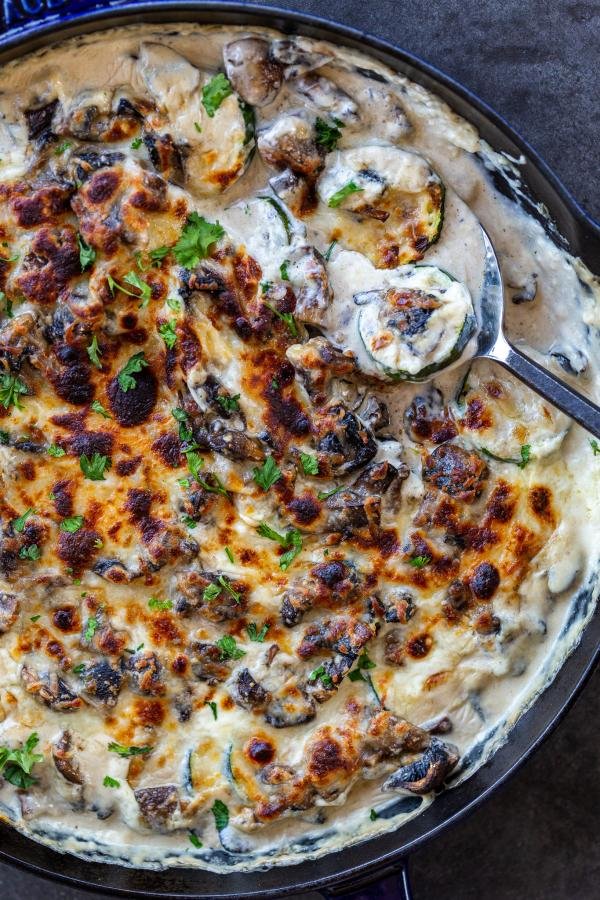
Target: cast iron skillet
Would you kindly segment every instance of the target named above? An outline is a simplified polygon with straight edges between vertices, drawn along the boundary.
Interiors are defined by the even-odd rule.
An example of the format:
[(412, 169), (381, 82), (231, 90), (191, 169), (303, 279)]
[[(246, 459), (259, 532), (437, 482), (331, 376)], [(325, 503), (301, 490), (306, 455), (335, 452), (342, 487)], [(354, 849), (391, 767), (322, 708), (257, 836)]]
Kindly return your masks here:
[[(0, 859), (84, 889), (108, 891), (116, 896), (205, 900), (280, 897), (315, 890), (328, 897), (398, 900), (410, 897), (404, 862), (409, 852), (479, 805), (517, 769), (558, 723), (586, 680), (600, 651), (600, 614), (597, 610), (584, 632), (580, 644), (564, 664), (551, 685), (512, 729), (508, 742), (465, 783), (440, 795), (432, 806), (394, 833), (386, 834), (316, 860), (247, 873), (233, 872), (225, 876), (204, 870), (174, 869), (158, 872), (83, 861), (40, 845), (0, 824)], [(528, 212), (539, 218), (536, 202), (544, 203), (571, 253), (582, 258), (591, 270), (600, 273), (600, 225), (589, 219), (535, 151), (481, 100), (428, 64), (386, 42), (356, 30), (301, 13), (240, 3), (182, 2), (155, 0), (148, 2), (114, 2), (105, 10), (91, 0), (3, 0), (0, 21), (6, 28), (0, 39), (0, 63), (67, 37), (103, 28), (136, 22), (198, 22), (266, 26), (344, 44), (364, 51), (441, 96), (462, 116), (473, 123), (490, 145), (516, 158), (524, 156), (523, 179), (531, 193), (525, 204)], [(594, 582), (583, 586), (573, 599), (572, 616), (584, 616), (592, 609)], [(510, 194), (509, 184), (497, 184), (505, 194)]]

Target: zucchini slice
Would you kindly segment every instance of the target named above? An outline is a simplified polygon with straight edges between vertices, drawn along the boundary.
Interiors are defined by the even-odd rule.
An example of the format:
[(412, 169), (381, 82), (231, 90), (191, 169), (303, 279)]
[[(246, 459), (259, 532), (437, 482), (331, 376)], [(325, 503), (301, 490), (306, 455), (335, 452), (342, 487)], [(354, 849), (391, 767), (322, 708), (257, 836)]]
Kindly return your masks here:
[[(146, 42), (141, 45), (137, 66), (141, 79), (158, 108), (157, 112), (147, 116), (144, 123), (144, 133), (168, 141), (169, 146), (173, 146), (183, 169), (185, 187), (195, 194), (217, 194), (222, 192), (242, 175), (249, 161), (254, 143), (254, 112), (233, 92), (224, 98), (212, 116), (208, 115), (202, 103), (202, 89), (209, 84), (213, 76), (198, 69), (176, 51), (163, 44)], [(157, 152), (157, 161), (161, 154)]]
[(367, 303), (359, 310), (358, 323), (359, 335), (375, 374), (396, 380), (420, 381), (448, 365), (459, 357), (475, 328), (475, 317), (468, 288), (435, 266), (412, 266), (396, 274), (390, 287), (356, 296), (355, 301), (361, 303), (366, 299)]
[(394, 268), (421, 259), (426, 249), (439, 239), (443, 222), (444, 202), (444, 185), (424, 158), (417, 154), (391, 146), (374, 145), (343, 150), (329, 156), (317, 186), (318, 195), (326, 209), (322, 213), (327, 216), (329, 229), (343, 247), (363, 252), (377, 268)]
[(280, 278), (280, 266), (290, 255), (290, 246), (295, 234), (295, 224), (281, 203), (269, 196), (259, 196), (235, 204), (225, 210), (220, 217), (220, 221), (234, 240), (245, 248), (246, 252), (258, 262), (263, 274), (263, 280), (274, 280)]

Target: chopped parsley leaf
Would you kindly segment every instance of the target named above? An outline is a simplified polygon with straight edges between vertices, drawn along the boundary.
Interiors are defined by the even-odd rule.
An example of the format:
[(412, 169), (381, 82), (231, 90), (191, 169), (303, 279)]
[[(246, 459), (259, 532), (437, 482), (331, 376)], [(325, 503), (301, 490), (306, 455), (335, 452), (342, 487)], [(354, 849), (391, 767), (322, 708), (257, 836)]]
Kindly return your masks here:
[(206, 258), (209, 254), (210, 247), (224, 236), (226, 230), (217, 222), (211, 223), (193, 211), (187, 221), (177, 242), (172, 250), (178, 264), (188, 269), (194, 268), (200, 260)]
[(260, 467), (253, 467), (253, 478), (257, 485), (265, 492), (269, 490), (271, 486), (281, 478), (282, 473), (272, 456), (268, 456)]
[(279, 566), (282, 571), (286, 571), (296, 557), (301, 551), (303, 546), (301, 532), (294, 528), (290, 529), (284, 534), (280, 534), (272, 528), (267, 523), (263, 522), (258, 526), (257, 531), (260, 535), (267, 538), (278, 542), (287, 551), (279, 557)]
[(137, 383), (133, 375), (142, 371), (142, 369), (149, 365), (145, 358), (144, 351), (140, 351), (132, 356), (118, 374), (118, 383), (123, 393), (136, 388)]
[(349, 679), (354, 682), (360, 680), (367, 681), (369, 677), (364, 675), (363, 671), (375, 668), (376, 664), (369, 658), (367, 651), (363, 649), (356, 662), (356, 666), (348, 675)]
[(80, 457), (80, 467), (82, 472), (87, 479), (94, 481), (101, 481), (105, 480), (104, 475), (105, 471), (110, 468), (111, 464), (110, 458), (96, 452), (90, 457), (83, 453)]
[(272, 303), (265, 302), (265, 304), (288, 328), (293, 337), (299, 337), (299, 331), (297, 323), (292, 313), (281, 313)]
[(69, 533), (76, 533), (83, 525), (84, 521), (84, 517), (80, 515), (68, 517), (61, 522), (60, 526), (60, 530)]
[[(128, 284), (140, 291), (140, 295), (141, 301), (138, 308), (146, 308), (148, 305), (152, 294), (150, 285), (141, 279), (135, 271), (130, 271), (125, 275), (123, 280)], [(134, 293), (132, 296), (136, 296)]]
[(158, 611), (164, 611), (169, 610), (173, 608), (173, 602), (169, 599), (162, 600), (156, 597), (151, 597), (148, 601), (148, 606), (151, 610)]
[(369, 816), (371, 821), (376, 821), (379, 817), (379, 816), (375, 809), (371, 809), (370, 812)]
[(317, 497), (319, 501), (323, 501), (336, 494), (343, 490), (345, 486), (343, 485), (339, 485), (327, 491), (318, 491)]
[(130, 145), (131, 149), (136, 150), (140, 148), (143, 143), (143, 142), (142, 138), (138, 137), (132, 140)]
[(198, 849), (202, 848), (203, 844), (193, 830), (188, 830), (188, 837), (190, 842), (194, 847)]
[(186, 527), (190, 529), (194, 529), (198, 524), (197, 520), (193, 519), (190, 515), (183, 515), (181, 521)]
[(34, 615), (30, 617), (30, 621), (34, 623), (38, 621), (41, 617), (41, 614), (37, 614), (39, 615)]
[(234, 564), (235, 560), (234, 555), (231, 549), (227, 546), (223, 549), (227, 557), (232, 564)]
[(28, 559), (34, 561), (41, 557), (41, 552), (36, 544), (32, 544), (30, 545), (21, 547), (19, 554), (19, 558), (24, 559)]
[(357, 186), (355, 182), (351, 180), (336, 192), (329, 198), (328, 205), (331, 208), (337, 208), (349, 196), (355, 193), (362, 192), (364, 189)]
[(141, 747), (133, 746), (125, 746), (116, 742), (112, 742), (108, 744), (108, 751), (117, 753), (122, 758), (127, 758), (139, 755), (144, 755), (149, 753), (153, 750), (153, 746), (145, 746)]
[(283, 281), (289, 281), (289, 275), (288, 271), (289, 261), (285, 260), (280, 266), (280, 274)]
[(66, 455), (66, 451), (61, 447), (53, 443), (48, 448), (47, 452), (51, 457), (58, 458), (62, 457)]
[(90, 343), (86, 349), (89, 358), (92, 363), (96, 368), (100, 369), (102, 364), (101, 365), (100, 359), (101, 353), (99, 349), (98, 340), (96, 335), (93, 335)]
[(72, 142), (65, 140), (56, 147), (54, 151), (54, 155), (59, 156), (61, 155), (72, 146)]
[(215, 820), (215, 825), (218, 831), (220, 831), (227, 827), (229, 823), (229, 810), (225, 803), (216, 798), (211, 809)]
[(520, 447), (520, 459), (502, 457), (496, 454), (484, 447), (480, 447), (480, 451), (487, 457), (498, 461), (517, 465), (519, 468), (524, 469), (526, 465), (530, 462), (533, 457), (531, 455), (531, 447), (528, 443)]
[(175, 320), (170, 320), (159, 325), (158, 331), (165, 343), (168, 349), (173, 349), (177, 341), (176, 326)]
[(304, 474), (311, 475), (316, 475), (319, 471), (319, 463), (317, 457), (304, 452), (300, 452), (300, 460)]
[(215, 721), (217, 720), (218, 716), (218, 712), (217, 703), (213, 701), (205, 701), (205, 705), (209, 706), (212, 712), (213, 717)]
[(113, 788), (118, 788), (121, 786), (119, 780), (115, 779), (108, 775), (106, 775), (103, 780), (103, 786)]
[(85, 665), (84, 663), (80, 663), (73, 667), (72, 672), (77, 675), (80, 676), (85, 670)]
[(34, 508), (28, 508), (22, 515), (15, 519), (14, 519), (12, 523), (14, 531), (21, 533), (23, 532), (27, 519), (36, 512)]
[(233, 93), (232, 87), (226, 76), (222, 73), (218, 73), (202, 88), (202, 103), (209, 117), (212, 118), (224, 100)]
[(597, 440), (591, 438), (589, 442), (593, 452), (593, 456), (600, 455), (600, 445), (599, 445)]
[(327, 249), (324, 255), (324, 260), (329, 261), (331, 257), (334, 248), (338, 242), (334, 239), (330, 244)]
[(152, 261), (153, 266), (158, 267), (163, 259), (171, 252), (171, 248), (167, 246), (161, 246), (149, 251), (149, 256)]
[(220, 651), (220, 656), (221, 660), (231, 659), (233, 660), (242, 658), (247, 653), (238, 647), (235, 638), (232, 636), (227, 634), (215, 642)]
[(411, 558), (409, 562), (411, 566), (415, 568), (420, 569), (424, 567), (431, 561), (431, 557), (424, 555), (421, 555)]
[(203, 602), (210, 602), (220, 595), (222, 589), (215, 583), (211, 583), (204, 588), (203, 595)]
[(111, 419), (112, 417), (105, 408), (98, 400), (94, 400), (91, 406), (91, 410), (102, 416), (103, 418), (107, 419)]
[(309, 674), (308, 678), (309, 682), (315, 682), (318, 680), (320, 680), (324, 687), (333, 687), (333, 681), (330, 675), (326, 672), (325, 667), (322, 663), (320, 666), (315, 669)]
[(318, 117), (315, 122), (316, 136), (316, 143), (324, 148), (328, 153), (336, 149), (338, 143), (342, 136), (340, 128), (345, 127), (343, 121), (333, 117), (332, 122), (328, 122)]
[(230, 582), (225, 575), (221, 574), (217, 579), (218, 584), (233, 598), (236, 603), (239, 603), (241, 597), (240, 593), (234, 590)]
[(200, 133), (202, 132), (202, 129), (199, 123), (197, 122), (193, 122), (194, 126), (197, 132)]
[(167, 298), (166, 302), (169, 308), (174, 311), (179, 312), (181, 311), (182, 307), (181, 301), (176, 298)]
[(85, 630), (84, 635), (84, 641), (91, 642), (99, 626), (99, 622), (96, 616), (91, 616), (87, 621)]
[(33, 732), (21, 747), (13, 750), (5, 746), (0, 747), (0, 772), (6, 781), (21, 789), (29, 789), (37, 780), (31, 773), (35, 764), (43, 760), (43, 755), (33, 752), (39, 741), (38, 733)]
[(270, 623), (265, 623), (262, 627), (260, 631), (258, 631), (256, 623), (251, 622), (247, 625), (246, 629), (249, 639), (254, 642), (264, 642), (264, 640), (270, 627)]
[(93, 264), (96, 258), (96, 253), (95, 249), (86, 243), (82, 236), (78, 233), (77, 237), (79, 248), (79, 260), (82, 273), (87, 268)]
[(5, 374), (0, 377), (0, 402), (7, 410), (11, 405), (18, 409), (24, 408), (19, 399), (20, 395), (25, 395), (29, 392), (27, 386), (18, 376)]
[(204, 460), (199, 453), (193, 450), (191, 450), (186, 452), (186, 456), (189, 470), (192, 476), (198, 480), (199, 478), (199, 474), (204, 465)]
[(217, 401), (224, 411), (231, 412), (236, 411), (239, 407), (239, 403), (238, 403), (241, 394), (237, 394), (233, 396), (217, 396)]

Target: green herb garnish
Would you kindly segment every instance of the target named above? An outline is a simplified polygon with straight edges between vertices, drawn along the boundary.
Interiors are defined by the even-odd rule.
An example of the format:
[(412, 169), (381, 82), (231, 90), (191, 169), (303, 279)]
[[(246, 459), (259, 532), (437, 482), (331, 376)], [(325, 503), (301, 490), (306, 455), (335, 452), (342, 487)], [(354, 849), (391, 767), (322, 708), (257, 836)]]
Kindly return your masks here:
[(237, 394), (233, 396), (217, 396), (217, 401), (224, 411), (231, 412), (235, 411), (240, 408), (238, 402), (241, 394)]
[(316, 143), (324, 147), (327, 152), (331, 152), (336, 148), (338, 143), (342, 136), (340, 128), (345, 127), (343, 121), (333, 117), (332, 122), (327, 122), (321, 118), (317, 117), (315, 124), (316, 134)]
[(28, 390), (27, 386), (19, 377), (14, 375), (5, 374), (0, 377), (0, 403), (7, 409), (12, 406), (18, 409), (24, 408), (19, 399), (20, 396), (28, 394)]
[(77, 237), (79, 248), (79, 258), (82, 273), (87, 268), (93, 264), (96, 258), (96, 253), (95, 249), (86, 243), (82, 236), (78, 233)]
[(309, 674), (308, 678), (309, 682), (315, 683), (318, 680), (320, 680), (324, 687), (333, 687), (333, 681), (330, 675), (327, 673), (323, 664), (322, 664), (315, 669)]
[(120, 782), (116, 779), (115, 779), (108, 775), (106, 775), (103, 780), (103, 786), (113, 788), (120, 788)]
[(190, 842), (196, 849), (200, 849), (203, 845), (202, 843), (194, 831), (190, 830), (188, 832), (188, 837)]
[(149, 365), (145, 358), (144, 351), (140, 351), (132, 356), (118, 374), (118, 383), (123, 393), (136, 388), (137, 383), (133, 375), (142, 371), (142, 369)]
[(148, 606), (151, 610), (158, 611), (164, 611), (169, 610), (173, 608), (173, 602), (169, 599), (162, 600), (156, 597), (151, 597), (148, 601)]
[(532, 460), (531, 451), (531, 447), (528, 443), (520, 447), (520, 459), (502, 457), (481, 446), (480, 451), (487, 457), (498, 461), (517, 465), (519, 468), (524, 469), (527, 464)]
[(35, 543), (30, 545), (21, 547), (19, 554), (19, 558), (34, 561), (41, 557), (41, 552), (39, 548)]
[(159, 325), (158, 331), (165, 343), (168, 349), (173, 349), (177, 341), (176, 326), (176, 320), (170, 320)]
[(213, 701), (205, 701), (205, 705), (209, 706), (211, 710), (213, 717), (215, 721), (218, 719), (218, 712), (217, 703)]
[(33, 752), (39, 741), (38, 733), (33, 732), (21, 747), (13, 750), (5, 746), (0, 747), (0, 772), (4, 779), (18, 788), (25, 790), (32, 786), (37, 780), (31, 773), (35, 764), (43, 760), (43, 755)]
[(103, 418), (107, 419), (111, 419), (112, 417), (105, 408), (98, 400), (94, 400), (91, 406), (91, 410), (102, 416)]
[(22, 515), (12, 521), (13, 530), (19, 533), (22, 533), (25, 527), (26, 522), (30, 516), (36, 513), (35, 508), (28, 508)]
[(83, 525), (84, 521), (84, 517), (80, 515), (77, 515), (66, 518), (61, 522), (60, 526), (60, 530), (69, 533), (76, 533)]
[(265, 638), (270, 627), (270, 623), (265, 623), (258, 632), (257, 626), (254, 622), (250, 622), (247, 626), (246, 629), (249, 639), (254, 642), (264, 642)]
[(90, 457), (83, 453), (80, 457), (80, 467), (82, 472), (87, 479), (94, 481), (101, 481), (105, 480), (104, 473), (110, 468), (111, 464), (110, 458), (96, 452)]
[(122, 758), (127, 758), (139, 755), (144, 755), (149, 753), (153, 750), (153, 746), (145, 746), (141, 747), (133, 746), (125, 746), (116, 742), (112, 742), (108, 744), (108, 751), (117, 753)]
[(423, 555), (419, 555), (410, 559), (409, 564), (415, 568), (420, 569), (426, 566), (431, 560), (430, 556)]
[(293, 337), (299, 337), (299, 331), (297, 323), (292, 313), (281, 313), (272, 303), (265, 302), (265, 304), (288, 328)]
[(220, 654), (221, 660), (231, 659), (234, 660), (241, 658), (245, 655), (245, 651), (238, 647), (235, 638), (230, 635), (224, 635), (223, 637), (216, 641), (216, 645), (220, 650)]
[(277, 482), (281, 477), (282, 473), (272, 456), (268, 456), (260, 467), (253, 467), (253, 479), (264, 492), (267, 492), (273, 484)]
[(51, 457), (58, 458), (62, 457), (66, 455), (66, 451), (61, 447), (53, 443), (48, 447), (47, 452)]
[(300, 460), (304, 474), (309, 475), (317, 475), (319, 471), (319, 463), (317, 457), (307, 453), (300, 452)]
[(227, 827), (229, 820), (229, 811), (227, 806), (221, 800), (217, 799), (214, 802), (211, 810), (213, 814), (217, 830), (220, 831)]
[(100, 359), (101, 353), (99, 349), (98, 340), (96, 335), (93, 335), (90, 343), (86, 349), (89, 358), (92, 363), (96, 368), (101, 369), (101, 365)]
[(345, 485), (339, 485), (327, 491), (319, 491), (317, 497), (321, 502), (336, 494), (345, 489)]
[(233, 93), (232, 87), (229, 81), (223, 73), (218, 73), (202, 88), (202, 104), (210, 118), (214, 117), (217, 110), (225, 99)]
[(214, 223), (209, 222), (194, 211), (189, 217), (180, 237), (173, 248), (173, 253), (178, 263), (188, 269), (194, 268), (200, 261), (208, 256), (210, 247), (224, 236), (225, 231), (218, 221)]
[(331, 208), (337, 208), (349, 196), (355, 193), (363, 192), (363, 188), (358, 187), (354, 181), (350, 181), (336, 192), (329, 198), (328, 205)]

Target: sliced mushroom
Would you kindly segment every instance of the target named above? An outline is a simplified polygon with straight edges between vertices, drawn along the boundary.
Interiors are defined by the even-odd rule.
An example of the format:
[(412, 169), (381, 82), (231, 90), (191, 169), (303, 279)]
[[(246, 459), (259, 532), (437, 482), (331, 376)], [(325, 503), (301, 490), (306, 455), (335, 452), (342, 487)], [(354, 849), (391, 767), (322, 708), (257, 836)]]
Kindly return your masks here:
[(267, 705), (271, 698), (270, 692), (260, 685), (253, 676), (248, 668), (242, 668), (236, 675), (232, 689), (232, 693), (235, 700), (240, 706), (246, 709), (262, 709)]
[(80, 676), (84, 685), (85, 693), (99, 704), (108, 707), (112, 707), (116, 705), (123, 681), (123, 676), (121, 668), (113, 665), (107, 660), (103, 659), (86, 666)]
[(171, 830), (175, 817), (179, 810), (179, 799), (178, 786), (174, 784), (169, 784), (152, 787), (139, 788), (134, 791), (134, 795), (139, 807), (141, 815), (147, 825), (153, 830), (160, 832), (165, 832)]
[(386, 792), (399, 789), (406, 790), (418, 794), (424, 794), (437, 789), (441, 786), (445, 778), (457, 763), (459, 756), (454, 748), (434, 737), (419, 759), (401, 767), (388, 778), (382, 786), (382, 790)]
[(345, 123), (350, 123), (358, 120), (358, 107), (356, 103), (350, 96), (331, 80), (321, 75), (311, 72), (295, 79), (291, 84), (294, 90), (302, 96), (308, 99), (319, 111)]
[(149, 650), (142, 650), (131, 655), (125, 665), (125, 671), (129, 678), (132, 688), (142, 694), (151, 695), (163, 694), (165, 690), (163, 668), (156, 653)]
[(224, 663), (220, 649), (216, 644), (201, 642), (197, 642), (191, 645), (189, 652), (189, 656), (192, 672), (197, 679), (204, 681), (211, 685), (224, 681), (229, 677), (230, 671), (229, 666)]
[(324, 432), (317, 445), (319, 467), (323, 472), (341, 475), (356, 471), (371, 461), (377, 452), (377, 445), (369, 431), (355, 416), (339, 403), (328, 408), (322, 415), (319, 431)]
[(76, 758), (73, 751), (73, 739), (71, 731), (65, 730), (59, 736), (52, 746), (52, 756), (56, 768), (66, 781), (76, 785), (82, 785), (85, 781)]
[(332, 58), (330, 53), (315, 51), (313, 47), (305, 43), (302, 38), (281, 38), (273, 41), (271, 45), (271, 54), (284, 68), (284, 78), (289, 81), (327, 64)]
[(442, 491), (465, 502), (472, 502), (478, 497), (482, 490), (484, 481), (488, 473), (486, 464), (477, 453), (468, 451), (456, 444), (446, 443), (439, 446), (430, 454), (426, 457), (423, 467), (423, 479)]
[(250, 36), (227, 43), (222, 51), (227, 76), (237, 93), (250, 105), (261, 107), (273, 101), (281, 86), (283, 75), (283, 65), (271, 55), (269, 42), (262, 38)]
[(24, 664), (21, 670), (21, 679), (27, 692), (33, 694), (38, 701), (54, 711), (59, 712), (73, 712), (83, 707), (83, 701), (71, 688), (66, 681), (55, 672), (51, 672), (40, 675), (34, 668)]
[(322, 406), (326, 401), (331, 383), (334, 378), (345, 378), (357, 372), (356, 358), (350, 350), (341, 350), (335, 347), (323, 337), (315, 337), (302, 344), (295, 344), (289, 347), (286, 352), (287, 357), (299, 374), (315, 406)]
[(192, 611), (197, 611), (205, 618), (213, 622), (220, 622), (237, 619), (243, 616), (247, 610), (249, 589), (246, 583), (236, 578), (232, 578), (222, 571), (211, 572), (190, 570), (181, 574), (176, 581), (180, 596), (176, 603), (176, 611), (185, 615)]
[(316, 143), (314, 124), (304, 113), (289, 113), (277, 119), (259, 133), (257, 143), (261, 156), (266, 163), (276, 169), (289, 169), (294, 173), (314, 180), (323, 167), (325, 155), (323, 148)]
[(276, 728), (294, 727), (303, 724), (315, 718), (316, 712), (316, 705), (314, 700), (306, 695), (304, 691), (299, 685), (295, 678), (275, 692), (265, 711), (264, 717), (268, 724)]
[(25, 109), (23, 113), (26, 121), (29, 140), (39, 139), (43, 142), (52, 131), (52, 125), (54, 117), (57, 112), (59, 103), (58, 99), (54, 99), (46, 104)]
[(295, 317), (301, 321), (315, 325), (323, 325), (328, 310), (333, 298), (324, 258), (314, 247), (304, 246), (296, 249), (289, 257), (288, 276), (294, 290), (296, 298)]
[(4, 591), (0, 591), (0, 634), (5, 633), (10, 629), (17, 619), (20, 607), (20, 604), (16, 594), (8, 593)]

